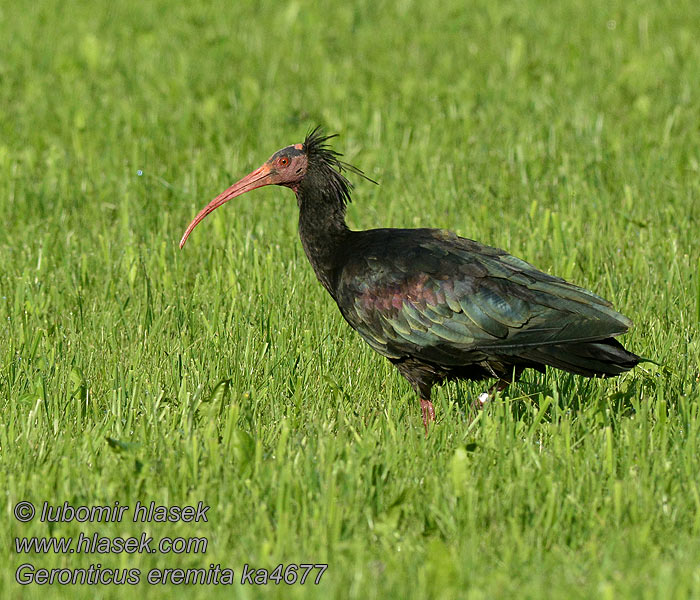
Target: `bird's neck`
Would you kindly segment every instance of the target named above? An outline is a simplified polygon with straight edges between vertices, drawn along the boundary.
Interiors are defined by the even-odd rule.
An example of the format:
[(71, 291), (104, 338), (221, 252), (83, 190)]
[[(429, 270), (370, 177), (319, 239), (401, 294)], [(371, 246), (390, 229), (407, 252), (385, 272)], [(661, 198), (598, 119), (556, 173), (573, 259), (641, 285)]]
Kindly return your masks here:
[(339, 200), (330, 188), (325, 189), (319, 186), (306, 186), (302, 185), (296, 190), (299, 209), (299, 235), (306, 254), (318, 279), (327, 290), (333, 295), (334, 277), (341, 260), (343, 243), (351, 233), (345, 222), (345, 203)]

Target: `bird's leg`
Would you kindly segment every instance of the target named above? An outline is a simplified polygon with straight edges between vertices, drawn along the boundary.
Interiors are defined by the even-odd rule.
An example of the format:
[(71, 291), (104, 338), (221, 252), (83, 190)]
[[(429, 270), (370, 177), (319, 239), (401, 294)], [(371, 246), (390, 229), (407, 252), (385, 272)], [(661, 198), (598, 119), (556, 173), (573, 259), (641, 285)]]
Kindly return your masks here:
[(504, 379), (499, 379), (486, 391), (481, 393), (474, 402), (474, 406), (477, 410), (482, 409), (485, 404), (492, 399), (493, 394), (496, 392), (502, 391), (510, 385), (511, 381)]
[(518, 380), (523, 370), (522, 368), (515, 368), (511, 378), (497, 376), (495, 372), (492, 371), (494, 377), (498, 377), (496, 382), (486, 391), (481, 393), (473, 403), (476, 410), (482, 409), (487, 402), (490, 401), (495, 393), (502, 391), (508, 387), (512, 382)]
[(420, 401), (421, 409), (422, 413), (422, 417), (425, 429), (425, 434), (427, 438), (428, 432), (429, 422), (435, 422), (435, 414), (434, 407), (430, 399), (425, 399), (421, 396)]

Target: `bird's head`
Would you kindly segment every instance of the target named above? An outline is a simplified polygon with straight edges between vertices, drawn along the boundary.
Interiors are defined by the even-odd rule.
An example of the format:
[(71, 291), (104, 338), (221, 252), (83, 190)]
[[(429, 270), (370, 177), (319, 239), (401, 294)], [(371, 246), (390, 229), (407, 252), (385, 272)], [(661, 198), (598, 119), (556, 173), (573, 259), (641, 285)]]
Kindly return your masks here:
[(200, 211), (187, 228), (180, 242), (182, 248), (193, 229), (209, 214), (217, 208), (232, 199), (254, 189), (273, 184), (288, 187), (298, 194), (308, 175), (312, 178), (322, 179), (325, 184), (329, 185), (332, 192), (343, 204), (350, 200), (351, 183), (342, 175), (341, 170), (350, 171), (368, 179), (360, 170), (339, 160), (340, 154), (328, 147), (327, 141), (337, 135), (324, 135), (319, 126), (306, 136), (305, 142), (286, 147), (276, 152), (260, 167), (244, 177), (219, 195)]

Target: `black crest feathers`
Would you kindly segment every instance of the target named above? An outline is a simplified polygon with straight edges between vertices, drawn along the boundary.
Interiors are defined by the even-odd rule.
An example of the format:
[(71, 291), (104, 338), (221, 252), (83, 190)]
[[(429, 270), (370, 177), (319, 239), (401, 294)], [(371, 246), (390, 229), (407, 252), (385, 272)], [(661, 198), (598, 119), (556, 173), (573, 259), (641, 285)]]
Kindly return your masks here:
[(376, 184), (377, 182), (366, 176), (360, 169), (341, 160), (342, 154), (332, 149), (328, 144), (328, 140), (339, 136), (338, 134), (326, 135), (320, 126), (316, 126), (306, 137), (303, 146), (305, 152), (311, 165), (316, 165), (327, 168), (333, 172), (332, 184), (339, 198), (345, 203), (351, 201), (350, 192), (353, 186), (347, 178), (343, 175), (343, 171), (350, 172)]

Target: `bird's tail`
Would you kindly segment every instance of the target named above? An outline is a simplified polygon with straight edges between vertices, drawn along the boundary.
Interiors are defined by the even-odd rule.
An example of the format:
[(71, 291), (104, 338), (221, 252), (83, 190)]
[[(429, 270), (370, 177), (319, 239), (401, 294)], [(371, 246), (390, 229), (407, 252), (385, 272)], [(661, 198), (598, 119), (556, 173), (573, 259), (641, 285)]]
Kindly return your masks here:
[(620, 342), (611, 337), (602, 340), (585, 342), (576, 342), (535, 347), (521, 350), (520, 356), (534, 362), (541, 363), (573, 373), (589, 377), (606, 377), (615, 376), (631, 369), (644, 359), (626, 350)]

